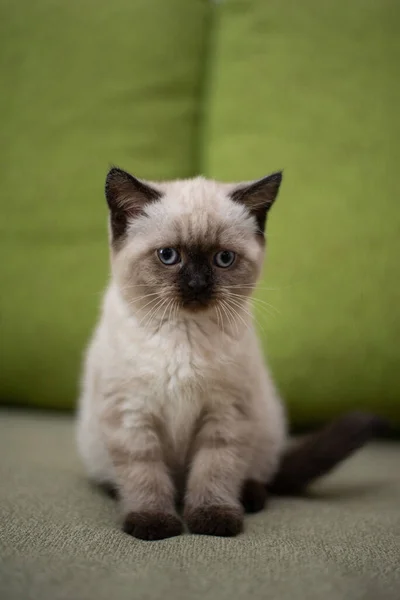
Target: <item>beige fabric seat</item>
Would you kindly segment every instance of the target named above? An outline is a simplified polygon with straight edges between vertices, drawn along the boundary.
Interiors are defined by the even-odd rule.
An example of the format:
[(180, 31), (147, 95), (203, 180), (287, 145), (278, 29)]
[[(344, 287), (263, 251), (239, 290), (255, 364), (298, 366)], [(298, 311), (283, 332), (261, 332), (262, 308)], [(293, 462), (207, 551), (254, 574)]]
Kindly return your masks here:
[(120, 531), (116, 504), (88, 484), (75, 451), (73, 421), (71, 415), (4, 411), (0, 412), (0, 506), (1, 516), (0, 599), (5, 600), (167, 600), (239, 600), (294, 599), (323, 600), (398, 600), (400, 593), (400, 492), (399, 445), (391, 442), (376, 443), (362, 451), (313, 489), (309, 499), (272, 499), (266, 512), (246, 518), (245, 533), (235, 539), (227, 539), (186, 535), (159, 542), (142, 542), (128, 536)]

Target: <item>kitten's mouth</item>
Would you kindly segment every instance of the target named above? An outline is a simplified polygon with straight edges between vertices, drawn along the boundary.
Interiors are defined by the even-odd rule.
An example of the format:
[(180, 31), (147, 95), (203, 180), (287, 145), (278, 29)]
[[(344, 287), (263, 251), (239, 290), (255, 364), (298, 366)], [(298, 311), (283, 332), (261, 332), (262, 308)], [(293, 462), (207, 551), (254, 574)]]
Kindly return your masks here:
[(185, 299), (182, 304), (183, 308), (186, 309), (191, 310), (195, 312), (197, 311), (204, 310), (210, 307), (210, 300), (203, 300), (196, 298), (192, 298), (194, 299)]

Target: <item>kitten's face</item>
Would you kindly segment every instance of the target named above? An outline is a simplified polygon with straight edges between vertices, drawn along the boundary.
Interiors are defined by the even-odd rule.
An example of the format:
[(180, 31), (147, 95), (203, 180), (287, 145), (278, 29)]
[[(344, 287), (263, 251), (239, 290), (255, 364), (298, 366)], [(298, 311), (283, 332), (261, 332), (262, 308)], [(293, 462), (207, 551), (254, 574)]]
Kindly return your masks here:
[(106, 193), (111, 215), (111, 236), (113, 273), (123, 296), (135, 313), (142, 312), (143, 323), (161, 319), (167, 320), (179, 311), (191, 312), (214, 311), (221, 316), (229, 311), (232, 315), (251, 293), (261, 272), (265, 246), (263, 233), (267, 211), (278, 191), (281, 175), (277, 174), (253, 184), (231, 185), (218, 183), (201, 178), (158, 184), (146, 184), (117, 169), (112, 169), (107, 177)]

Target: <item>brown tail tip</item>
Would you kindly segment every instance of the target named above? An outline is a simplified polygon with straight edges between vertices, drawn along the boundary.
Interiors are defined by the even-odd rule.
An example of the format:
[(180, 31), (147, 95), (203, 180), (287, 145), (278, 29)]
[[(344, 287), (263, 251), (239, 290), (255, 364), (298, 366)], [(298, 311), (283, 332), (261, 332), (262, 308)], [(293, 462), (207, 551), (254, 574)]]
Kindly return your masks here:
[(349, 413), (333, 421), (321, 429), (294, 444), (284, 455), (278, 472), (273, 480), (268, 486), (269, 490), (273, 493), (283, 495), (294, 495), (302, 493), (308, 485), (318, 478), (327, 474), (340, 463), (373, 438), (386, 432), (388, 428), (386, 421), (372, 414), (357, 411)]

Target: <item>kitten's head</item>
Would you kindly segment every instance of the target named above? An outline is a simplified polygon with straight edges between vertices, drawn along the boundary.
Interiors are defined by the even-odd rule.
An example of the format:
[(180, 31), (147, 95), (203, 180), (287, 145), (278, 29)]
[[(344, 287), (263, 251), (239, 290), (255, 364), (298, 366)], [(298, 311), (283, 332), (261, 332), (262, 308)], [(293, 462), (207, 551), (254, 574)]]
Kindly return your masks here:
[(264, 231), (268, 212), (277, 195), (283, 174), (278, 172), (251, 183), (224, 184), (202, 178), (153, 184), (140, 180), (117, 168), (112, 168), (106, 178), (106, 197), (110, 213), (110, 236), (113, 276), (124, 298), (134, 311), (157, 318), (167, 318), (179, 310), (187, 312), (212, 311), (225, 314), (229, 305), (234, 311), (251, 293), (261, 272), (265, 247)]

